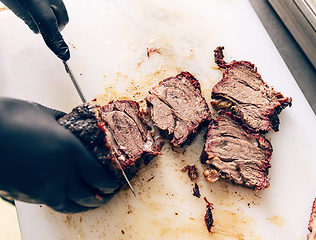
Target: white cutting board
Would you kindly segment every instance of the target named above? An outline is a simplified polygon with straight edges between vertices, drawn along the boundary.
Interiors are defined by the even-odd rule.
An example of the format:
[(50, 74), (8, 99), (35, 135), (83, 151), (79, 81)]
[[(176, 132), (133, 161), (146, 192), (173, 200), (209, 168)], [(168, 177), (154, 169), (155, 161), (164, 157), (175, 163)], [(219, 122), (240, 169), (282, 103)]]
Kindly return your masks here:
[[(128, 189), (123, 190), (106, 205), (90, 212), (71, 215), (60, 214), (52, 211), (44, 206), (16, 203), (23, 240), (124, 239), (236, 239), (296, 240), (306, 239), (308, 221), (312, 202), (316, 195), (316, 118), (296, 83), (247, 0), (129, 0), (96, 0), (92, 2), (87, 0), (64, 0), (71, 20), (63, 32), (71, 51), (70, 65), (87, 98), (91, 100), (95, 98), (102, 104), (112, 99), (127, 98), (141, 101), (149, 89), (154, 86), (162, 79), (176, 74), (183, 69), (189, 71), (200, 80), (204, 96), (209, 103), (211, 87), (221, 78), (221, 72), (214, 63), (213, 50), (218, 46), (225, 46), (225, 60), (248, 60), (255, 64), (266, 82), (293, 99), (293, 107), (285, 109), (280, 115), (281, 123), (279, 133), (269, 133), (274, 150), (271, 162), (272, 167), (269, 174), (271, 185), (268, 189), (257, 192), (232, 185), (223, 181), (212, 184), (205, 182), (202, 176), (203, 167), (198, 160), (203, 146), (203, 131), (185, 152), (173, 152), (167, 143), (162, 150), (163, 156), (155, 158), (151, 163), (140, 171), (139, 176), (131, 180), (137, 195), (136, 199)], [(47, 49), (39, 35), (34, 35), (24, 24), (9, 11), (1, 11), (0, 19), (0, 95), (36, 101), (44, 105), (68, 112), (81, 102), (63, 67), (62, 63)], [(200, 200), (192, 195), (192, 183), (186, 173), (179, 171), (187, 164), (194, 164), (198, 167), (200, 175), (198, 182), (202, 196)], [(214, 204), (214, 224), (213, 233), (208, 233), (203, 220), (206, 205), (203, 196)], [(148, 57), (147, 48), (160, 49)]]

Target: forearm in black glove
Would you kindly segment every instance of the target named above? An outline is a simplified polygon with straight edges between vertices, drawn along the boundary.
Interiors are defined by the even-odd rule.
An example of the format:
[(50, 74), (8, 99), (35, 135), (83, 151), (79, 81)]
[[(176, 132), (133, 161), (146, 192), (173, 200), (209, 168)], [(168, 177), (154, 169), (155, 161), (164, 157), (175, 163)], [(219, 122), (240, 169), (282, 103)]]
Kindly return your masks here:
[(69, 49), (62, 36), (60, 32), (65, 26), (69, 22), (67, 11), (64, 4), (61, 0), (0, 0), (20, 18), (26, 23), (33, 32), (38, 33), (40, 32), (47, 46), (62, 60), (66, 61), (70, 58), (70, 54)]
[(60, 111), (49, 109), (37, 104), (19, 100), (6, 98), (0, 98), (0, 194), (6, 198), (28, 202), (41, 204), (45, 204), (59, 212), (72, 213), (84, 211), (97, 207), (109, 201), (120, 188), (116, 179), (111, 173), (107, 171), (90, 155), (81, 143), (75, 136), (57, 123), (56, 119), (63, 115)]

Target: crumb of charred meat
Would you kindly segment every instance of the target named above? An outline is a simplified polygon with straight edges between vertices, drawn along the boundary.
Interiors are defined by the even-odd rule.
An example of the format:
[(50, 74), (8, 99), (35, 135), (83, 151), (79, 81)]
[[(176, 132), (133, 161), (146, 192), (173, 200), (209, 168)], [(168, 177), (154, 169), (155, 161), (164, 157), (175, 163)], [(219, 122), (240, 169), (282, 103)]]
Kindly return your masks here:
[(214, 223), (212, 211), (214, 209), (213, 204), (209, 202), (206, 198), (205, 196), (204, 199), (207, 205), (206, 206), (206, 213), (204, 217), (204, 220), (207, 228), (209, 232), (213, 232), (211, 230), (212, 227), (214, 227)]
[(201, 196), (198, 184), (196, 182), (195, 185), (193, 189), (193, 196), (196, 196), (198, 198), (202, 197)]
[(307, 240), (315, 240), (316, 238), (316, 197), (315, 199), (312, 206), (312, 210), (309, 221), (308, 228), (308, 229), (310, 232), (307, 236)]
[(198, 177), (198, 173), (195, 165), (187, 165), (182, 169), (180, 170), (183, 172), (189, 171), (188, 172), (188, 176), (190, 177), (191, 181), (195, 181)]
[(199, 130), (210, 121), (210, 112), (207, 104), (201, 92), (201, 87), (199, 82), (193, 75), (188, 72), (181, 72), (180, 74), (164, 79), (156, 86), (151, 89), (148, 96), (146, 98), (148, 108), (152, 121), (159, 129), (162, 136), (169, 139), (171, 143), (174, 147), (182, 147), (191, 143)]
[(225, 69), (222, 78), (212, 89), (212, 106), (217, 110), (224, 109), (230, 112), (246, 126), (254, 132), (260, 132), (264, 133), (268, 131), (272, 128), (275, 132), (279, 130), (279, 118), (278, 116), (284, 108), (292, 105), (292, 98), (286, 97), (280, 92), (275, 91), (273, 87), (269, 87), (266, 82), (263, 81), (254, 64), (247, 61), (234, 61), (227, 63), (223, 60), (224, 56), (223, 51), (224, 47), (218, 47), (214, 52), (215, 61), (219, 67)]
[(160, 49), (161, 48), (148, 48), (147, 46), (147, 57), (150, 57), (150, 54), (155, 52), (159, 54), (161, 54)]

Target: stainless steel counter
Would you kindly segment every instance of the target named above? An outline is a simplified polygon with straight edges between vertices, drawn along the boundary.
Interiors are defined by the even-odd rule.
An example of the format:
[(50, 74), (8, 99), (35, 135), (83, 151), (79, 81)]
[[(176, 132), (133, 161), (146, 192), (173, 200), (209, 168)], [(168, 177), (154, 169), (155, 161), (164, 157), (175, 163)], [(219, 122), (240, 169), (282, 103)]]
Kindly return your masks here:
[[(267, 0), (249, 0), (267, 31), (290, 71), (301, 89), (313, 110), (316, 114), (316, 70), (308, 59), (303, 52), (300, 47), (297, 43)], [(292, 103), (295, 104), (295, 98)]]

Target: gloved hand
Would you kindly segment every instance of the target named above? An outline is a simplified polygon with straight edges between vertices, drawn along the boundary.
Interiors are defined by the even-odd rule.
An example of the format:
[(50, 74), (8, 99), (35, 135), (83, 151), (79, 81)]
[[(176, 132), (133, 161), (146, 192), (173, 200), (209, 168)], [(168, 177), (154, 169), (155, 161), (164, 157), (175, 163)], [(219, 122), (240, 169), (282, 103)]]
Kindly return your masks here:
[(40, 32), (47, 46), (61, 59), (65, 61), (69, 60), (70, 56), (69, 49), (67, 45), (64, 41), (62, 36), (60, 32), (65, 26), (69, 22), (67, 11), (62, 0), (0, 0), (20, 18), (26, 23), (33, 32), (38, 33)]
[(71, 133), (56, 122), (56, 119), (63, 115), (61, 112), (47, 108), (37, 104), (14, 99), (0, 97), (0, 195), (8, 199), (13, 199), (32, 203), (45, 204), (59, 212), (70, 213), (85, 211), (99, 206), (109, 201), (115, 193), (119, 191), (120, 187), (115, 177), (109, 172), (104, 169), (87, 151), (78, 139)]

